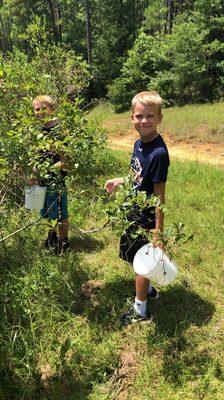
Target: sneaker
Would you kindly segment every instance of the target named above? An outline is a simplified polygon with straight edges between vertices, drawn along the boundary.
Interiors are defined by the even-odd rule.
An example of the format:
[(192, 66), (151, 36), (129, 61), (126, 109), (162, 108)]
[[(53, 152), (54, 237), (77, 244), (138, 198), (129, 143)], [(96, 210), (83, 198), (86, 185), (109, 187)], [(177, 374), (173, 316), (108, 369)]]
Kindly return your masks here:
[(70, 247), (69, 243), (68, 238), (62, 239), (58, 238), (56, 248), (56, 254), (59, 254), (60, 255), (65, 253)]
[(134, 323), (144, 321), (152, 322), (153, 318), (150, 312), (146, 312), (148, 313), (144, 316), (142, 316), (135, 311), (133, 307), (131, 307), (128, 311), (121, 315), (121, 316), (119, 319), (122, 325), (123, 326), (127, 326)]
[(45, 239), (44, 244), (45, 248), (47, 248), (48, 249), (56, 246), (58, 240), (57, 233), (54, 231), (50, 231), (47, 238)]
[(154, 288), (156, 287), (151, 286), (151, 289), (147, 296), (149, 299), (158, 299), (159, 297), (159, 292)]

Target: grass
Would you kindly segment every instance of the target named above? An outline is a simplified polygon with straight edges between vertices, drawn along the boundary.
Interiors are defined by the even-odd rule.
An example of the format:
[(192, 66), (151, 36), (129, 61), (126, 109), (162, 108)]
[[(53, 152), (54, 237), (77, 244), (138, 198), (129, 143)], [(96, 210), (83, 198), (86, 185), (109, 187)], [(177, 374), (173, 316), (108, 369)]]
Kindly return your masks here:
[(161, 126), (162, 130), (167, 131), (174, 140), (193, 140), (205, 142), (220, 143), (224, 143), (224, 102), (219, 103), (195, 105), (188, 105), (181, 107), (176, 107), (164, 110), (164, 121)]
[[(164, 118), (161, 126), (161, 130), (168, 133), (171, 138), (176, 141), (183, 140), (189, 140), (224, 144), (224, 102), (219, 103), (196, 105), (188, 105), (181, 107), (174, 107), (163, 110)], [(108, 131), (110, 135), (119, 134), (125, 135), (131, 128), (130, 112), (116, 114), (113, 110), (112, 106), (108, 103), (103, 103), (96, 107), (90, 112), (89, 117), (98, 119)]]
[(130, 130), (132, 126), (130, 117), (131, 113), (132, 112), (128, 111), (124, 113), (115, 113), (111, 104), (107, 102), (105, 102), (100, 104), (91, 110), (88, 115), (88, 119), (91, 120), (96, 120), (107, 130), (108, 134), (113, 135), (124, 135)]
[[(138, 324), (125, 329), (118, 326), (117, 317), (127, 308), (127, 301), (131, 299), (134, 286), (134, 275), (128, 266), (118, 258), (117, 253), (119, 240), (111, 230), (105, 229), (96, 234), (79, 237), (72, 232), (72, 251), (64, 258), (46, 254), (42, 247), (43, 226), (35, 227), (8, 241), (5, 248), (1, 247), (1, 273), (0, 290), (1, 323), (0, 399), (10, 399), (124, 400), (201, 400), (217, 400), (224, 397), (224, 354), (223, 345), (224, 311), (223, 277), (224, 179), (223, 170), (196, 163), (183, 163), (176, 161), (171, 164), (167, 189), (167, 204), (169, 211), (166, 217), (166, 225), (179, 220), (185, 223), (187, 230), (195, 234), (194, 240), (178, 250), (176, 261), (179, 267), (179, 275), (175, 282), (167, 287), (161, 287), (160, 299), (150, 305), (156, 321), (151, 324)], [(87, 191), (83, 201), (70, 202), (71, 223), (84, 228), (101, 225), (104, 221), (103, 210), (98, 208), (95, 202), (98, 189)], [(129, 158), (128, 153), (108, 151), (107, 157), (111, 164), (111, 176), (127, 173)], [(11, 231), (19, 221), (29, 218), (28, 212), (21, 209), (8, 223), (7, 230)], [(102, 186), (107, 176), (101, 176), (100, 181)]]

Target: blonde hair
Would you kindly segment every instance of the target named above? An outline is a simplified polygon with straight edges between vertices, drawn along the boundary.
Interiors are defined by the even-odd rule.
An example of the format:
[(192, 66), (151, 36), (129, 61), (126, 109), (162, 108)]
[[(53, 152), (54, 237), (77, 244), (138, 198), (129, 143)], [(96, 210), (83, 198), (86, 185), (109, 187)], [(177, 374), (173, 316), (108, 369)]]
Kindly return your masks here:
[(36, 97), (35, 97), (33, 101), (33, 105), (35, 102), (39, 102), (43, 104), (43, 105), (52, 109), (54, 109), (55, 105), (55, 102), (52, 97), (51, 97), (47, 95), (40, 95)]
[(162, 103), (163, 101), (160, 95), (155, 91), (143, 91), (134, 96), (134, 97), (132, 100), (132, 111), (134, 111), (135, 107), (138, 103), (148, 106), (151, 105), (155, 106), (159, 114), (161, 114)]

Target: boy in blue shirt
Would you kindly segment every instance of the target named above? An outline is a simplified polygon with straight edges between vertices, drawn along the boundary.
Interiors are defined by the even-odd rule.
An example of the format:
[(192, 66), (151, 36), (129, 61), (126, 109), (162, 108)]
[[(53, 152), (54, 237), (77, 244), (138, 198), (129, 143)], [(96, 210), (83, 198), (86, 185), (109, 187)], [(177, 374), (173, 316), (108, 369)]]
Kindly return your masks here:
[[(132, 122), (140, 137), (135, 143), (131, 160), (131, 168), (134, 174), (133, 187), (137, 190), (146, 192), (148, 198), (152, 195), (159, 197), (161, 204), (165, 204), (165, 192), (169, 163), (169, 154), (165, 143), (157, 131), (158, 126), (162, 120), (162, 114), (161, 109), (162, 103), (162, 99), (156, 91), (145, 91), (136, 95), (132, 100)], [(120, 257), (131, 264), (136, 253), (148, 241), (143, 237), (138, 235), (137, 239), (132, 237), (134, 231), (141, 227), (147, 230), (152, 230), (153, 234), (153, 241), (155, 245), (158, 240), (158, 234), (163, 231), (164, 215), (160, 208), (153, 210), (150, 208), (140, 211), (136, 207), (130, 215), (130, 221), (134, 222), (121, 238), (120, 243)], [(136, 288), (136, 294), (135, 301), (132, 308), (122, 315), (121, 320), (125, 326), (138, 320), (148, 320), (152, 319), (151, 314), (147, 310), (147, 298), (158, 298), (158, 293), (155, 288), (151, 286), (149, 280), (141, 276), (136, 274), (135, 284)], [(124, 183), (124, 178), (115, 178), (107, 181), (105, 187), (109, 194), (113, 192), (117, 186)]]
[[(58, 220), (58, 236), (55, 229), (50, 229), (47, 237), (44, 243), (46, 248), (54, 248), (57, 254), (60, 254), (69, 248), (68, 235), (68, 228), (69, 226), (67, 204), (67, 194), (65, 182), (65, 178), (67, 174), (65, 170), (65, 161), (63, 155), (55, 152), (53, 146), (48, 150), (40, 150), (38, 151), (40, 163), (46, 162), (47, 168), (46, 175), (44, 178), (39, 175), (38, 171), (36, 171), (37, 178), (35, 179), (40, 186), (46, 186), (47, 190), (44, 207), (41, 211), (42, 217), (54, 220)], [(54, 110), (54, 101), (50, 96), (44, 95), (40, 95), (35, 98), (32, 103), (35, 117), (40, 120), (47, 119), (44, 123), (42, 129), (42, 133), (54, 141), (61, 138), (60, 125), (59, 120), (51, 116)]]

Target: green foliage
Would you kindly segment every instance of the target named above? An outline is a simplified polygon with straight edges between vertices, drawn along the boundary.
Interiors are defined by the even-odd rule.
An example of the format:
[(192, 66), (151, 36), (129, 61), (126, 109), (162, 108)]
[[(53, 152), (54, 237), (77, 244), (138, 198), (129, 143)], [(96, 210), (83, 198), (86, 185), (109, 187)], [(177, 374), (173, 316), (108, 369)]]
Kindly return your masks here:
[(206, 74), (207, 68), (205, 59), (206, 53), (204, 43), (207, 32), (204, 28), (203, 31), (195, 22), (183, 22), (182, 24), (176, 25), (174, 27), (172, 35), (165, 37), (162, 46), (162, 48), (167, 58), (169, 54), (170, 65), (169, 69), (166, 68), (158, 73), (158, 74), (151, 84), (152, 87), (157, 89), (164, 98), (170, 103), (175, 102), (181, 104), (188, 102), (193, 103), (199, 102), (205, 100), (206, 92), (209, 92), (210, 83), (208, 79), (206, 82)]
[[(86, 25), (88, 8), (90, 17), (89, 25), (90, 49), (92, 61), (91, 65), (94, 79), (91, 95), (96, 96), (105, 96), (106, 85), (116, 76), (118, 76), (121, 66), (125, 59), (128, 50), (133, 44), (137, 29), (141, 26), (147, 1), (141, 0), (134, 4), (132, 0), (110, 2), (106, 0), (101, 1), (97, 0), (93, 0), (90, 2), (80, 0), (76, 1), (66, 0), (62, 0), (58, 1), (54, 0), (43, 1), (39, 0), (5, 0), (0, 9), (1, 13), (0, 34), (1, 39), (0, 45), (4, 53), (17, 48), (32, 56), (32, 35), (36, 32), (37, 20), (44, 28), (44, 34), (50, 44), (57, 43), (62, 43), (71, 46), (74, 51), (87, 58), (87, 36)], [(43, 38), (39, 35), (39, 44)]]
[(157, 47), (159, 43), (157, 39), (147, 35), (142, 31), (135, 42), (133, 49), (129, 51), (127, 60), (124, 64), (121, 71), (121, 76), (115, 80), (109, 87), (109, 94), (110, 100), (114, 106), (116, 111), (121, 112), (130, 107), (131, 99), (136, 93), (148, 87), (152, 78), (155, 76), (158, 64), (160, 61), (160, 55)]
[[(31, 98), (41, 93), (46, 93), (46, 88), (48, 88), (47, 92), (54, 98), (58, 100), (63, 97), (72, 99), (78, 96), (87, 85), (90, 76), (86, 62), (72, 50), (67, 47), (48, 43), (43, 26), (41, 26), (41, 22), (38, 18), (34, 27), (31, 32), (31, 40), (32, 58), (17, 50), (9, 54), (7, 58), (1, 57), (1, 68), (0, 73), (1, 79), (1, 99), (10, 100), (11, 108), (16, 111), (21, 107), (20, 102), (24, 97)], [(6, 110), (8, 105), (6, 100), (6, 105), (2, 104), (3, 108), (2, 115), (7, 114)], [(12, 112), (8, 113), (11, 117)], [(41, 36), (41, 42), (38, 40)]]
[(145, 10), (144, 13), (145, 18), (143, 24), (144, 29), (152, 35), (158, 32), (163, 33), (166, 21), (165, 16), (168, 11), (168, 7), (165, 7), (165, 5), (163, 1), (159, 0), (155, 0), (148, 5)]
[(166, 57), (170, 60), (169, 64), (165, 65), (165, 69), (159, 72), (150, 86), (157, 89), (169, 104), (175, 103), (180, 104), (191, 103), (195, 103), (213, 100), (220, 97), (221, 93), (220, 88), (220, 84), (211, 72), (211, 61), (215, 52), (223, 50), (223, 45), (216, 40), (210, 43), (207, 41), (209, 31), (206, 30), (206, 26), (197, 22), (190, 21), (175, 24), (171, 35), (165, 37), (161, 47)]
[[(223, 44), (224, 22), (223, 0), (189, 0), (164, 2), (159, 0), (141, 0), (134, 2), (130, 0), (122, 1), (94, 0), (90, 2), (79, 0), (74, 3), (70, 0), (49, 0), (45, 2), (38, 0), (6, 0), (0, 7), (1, 14), (0, 29), (0, 46), (4, 55), (19, 48), (23, 52), (31, 59), (34, 55), (33, 40), (38, 41), (39, 46), (44, 48), (46, 41), (53, 49), (55, 44), (67, 45), (76, 53), (87, 59), (87, 53), (91, 54), (90, 66), (91, 70), (91, 85), (85, 94), (87, 102), (96, 97), (105, 97), (109, 85), (109, 95), (116, 107), (117, 112), (127, 108), (129, 93), (134, 93), (154, 86), (162, 92), (167, 104), (183, 104), (194, 101), (206, 102), (223, 98), (223, 63), (224, 55)], [(87, 40), (86, 25), (90, 26)], [(45, 60), (45, 56), (42, 51), (40, 59)], [(87, 13), (91, 19), (87, 25)], [(68, 92), (73, 90), (69, 83)], [(142, 37), (142, 32), (146, 34), (146, 39)], [(62, 81), (67, 76), (62, 74)], [(57, 69), (55, 64), (52, 69)], [(39, 67), (43, 67), (44, 61)], [(59, 48), (55, 47), (56, 53)], [(89, 48), (87, 52), (87, 42)]]
[(113, 84), (109, 86), (109, 94), (111, 102), (115, 105), (115, 111), (123, 111), (129, 107), (131, 99), (136, 93), (145, 89), (155, 89), (161, 94), (164, 99), (165, 104), (181, 104), (213, 101), (220, 98), (223, 94), (223, 68), (224, 46), (221, 40), (211, 35), (211, 27), (207, 27), (207, 25), (198, 12), (189, 14), (188, 19), (183, 15), (176, 19), (171, 35), (156, 36), (152, 37), (142, 32), (136, 40), (133, 48), (128, 54), (128, 58), (121, 70), (121, 76), (115, 80)]
[(105, 95), (106, 85), (119, 75), (120, 69), (126, 57), (128, 49), (132, 47), (137, 27), (137, 14), (136, 5), (139, 13), (144, 7), (144, 2), (140, 1), (134, 5), (132, 0), (121, 1), (95, 0), (91, 3), (92, 28), (93, 44), (93, 72), (95, 84), (95, 95), (99, 96), (101, 90), (103, 95)]
[(133, 210), (133, 207), (137, 207), (140, 211), (151, 207), (153, 208), (157, 206), (160, 207), (159, 201), (157, 197), (152, 196), (148, 199), (145, 192), (137, 192), (133, 191), (132, 187), (132, 180), (129, 175), (125, 180), (125, 184), (118, 187), (114, 194), (112, 194), (108, 199), (108, 195), (103, 196), (101, 200), (105, 203), (104, 210), (105, 214), (107, 215), (113, 227), (119, 235), (123, 234), (127, 228), (133, 224), (129, 219), (130, 214)]
[(98, 170), (99, 166), (99, 154), (104, 147), (106, 138), (104, 130), (99, 125), (93, 121), (89, 122), (85, 114), (78, 106), (78, 100), (74, 105), (69, 102), (60, 103), (58, 116), (61, 123), (61, 127), (64, 134), (63, 142), (64, 144), (63, 153), (68, 162), (68, 167), (70, 183), (82, 184), (87, 182), (92, 183), (99, 174)]

